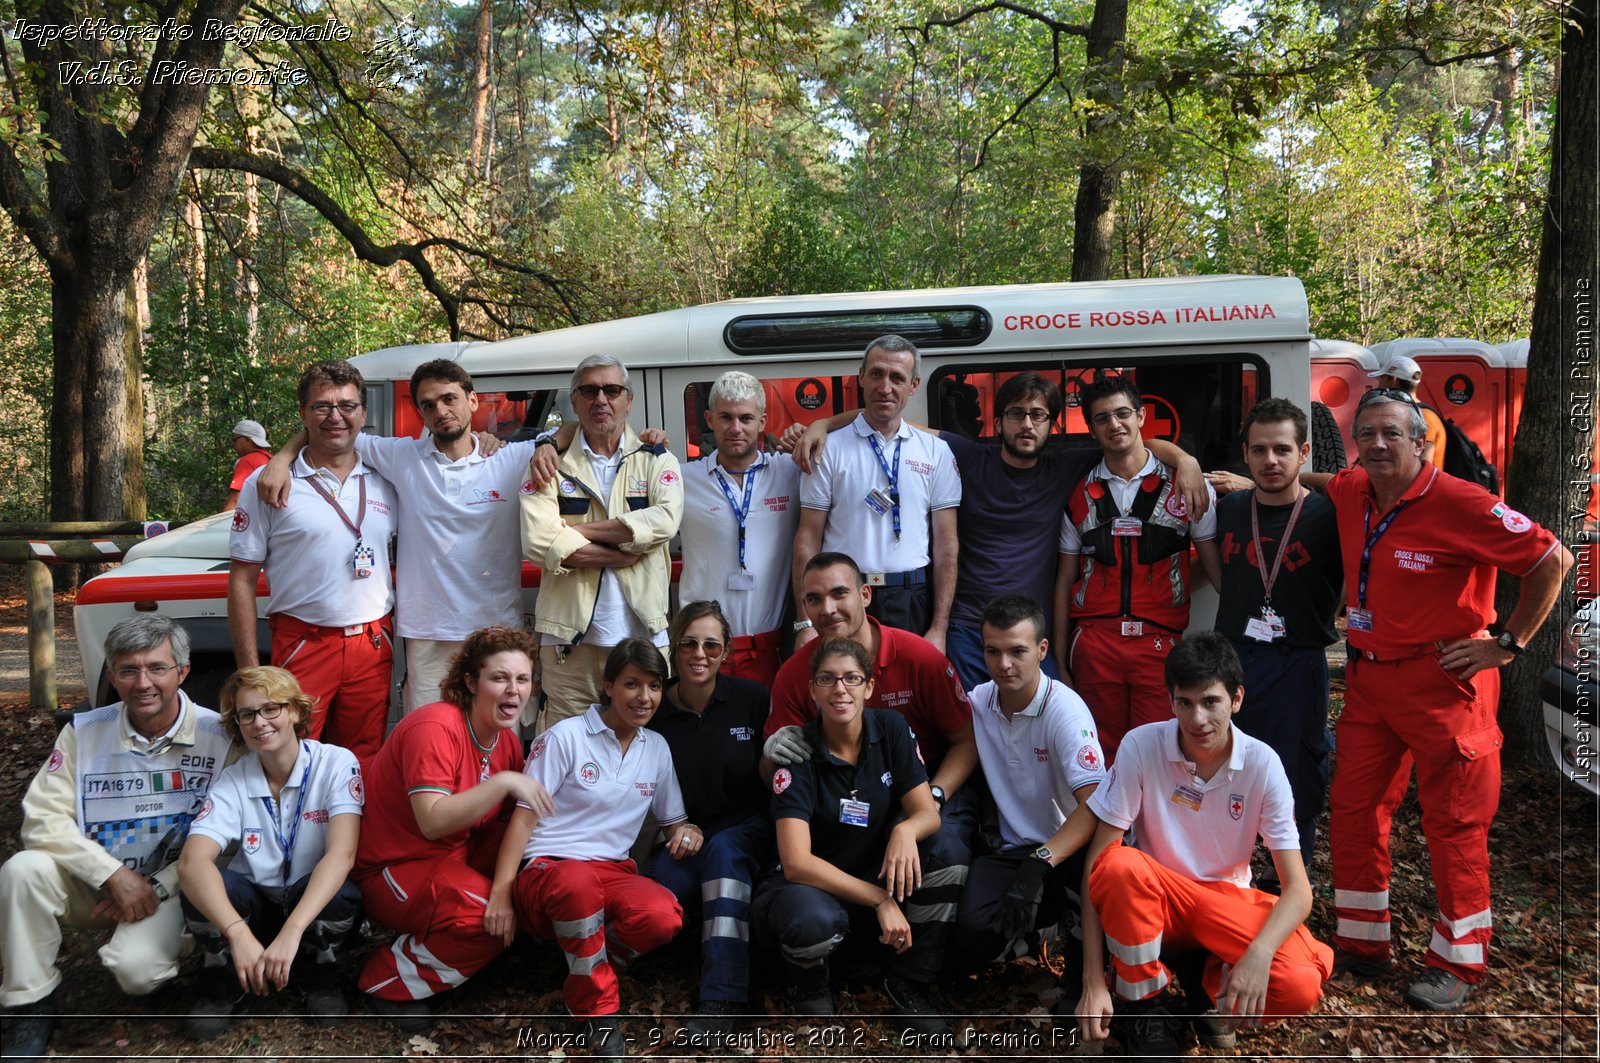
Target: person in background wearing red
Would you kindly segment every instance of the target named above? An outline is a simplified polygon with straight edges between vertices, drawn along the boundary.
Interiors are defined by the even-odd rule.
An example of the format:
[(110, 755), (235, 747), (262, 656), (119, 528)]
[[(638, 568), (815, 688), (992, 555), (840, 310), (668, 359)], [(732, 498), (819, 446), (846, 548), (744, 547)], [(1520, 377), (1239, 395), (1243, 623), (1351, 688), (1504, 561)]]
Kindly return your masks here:
[(240, 492), (245, 482), (251, 474), (267, 464), (272, 455), (269, 442), (263, 426), (255, 420), (245, 419), (233, 425), (231, 441), (238, 458), (234, 466), (230, 480), (228, 496), (222, 508), (224, 512), (233, 510), (237, 504)]

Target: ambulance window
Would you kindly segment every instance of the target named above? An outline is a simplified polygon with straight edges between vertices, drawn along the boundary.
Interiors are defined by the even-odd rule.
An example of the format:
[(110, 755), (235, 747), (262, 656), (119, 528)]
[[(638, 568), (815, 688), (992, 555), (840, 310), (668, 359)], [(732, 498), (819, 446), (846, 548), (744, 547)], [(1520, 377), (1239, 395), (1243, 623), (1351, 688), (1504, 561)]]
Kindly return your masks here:
[[(767, 418), (764, 449), (772, 451), (787, 428), (796, 423), (806, 425), (841, 412), (859, 408), (857, 378), (853, 375), (763, 379), (761, 383), (765, 394)], [(715, 447), (705, 414), (709, 408), (708, 397), (713, 380), (692, 383), (684, 389), (685, 451), (689, 459), (697, 458)]]
[(730, 350), (740, 354), (809, 353), (864, 350), (866, 344), (885, 334), (897, 334), (913, 341), (919, 348), (974, 347), (989, 336), (993, 321), (984, 309), (972, 306), (898, 308), (900, 309), (754, 315), (737, 318), (726, 326), (723, 339)]
[[(477, 391), (478, 407), (473, 416), (472, 432), (488, 432), (507, 442), (530, 439), (548, 428), (560, 427), (564, 415), (571, 413), (565, 388), (556, 389), (496, 391)], [(395, 436), (421, 437), (424, 427), (419, 412), (412, 401), (408, 380), (395, 383)]]
[(1062, 389), (1065, 407), (1054, 425), (1055, 440), (1069, 445), (1093, 444), (1079, 401), (1081, 390), (1102, 375), (1124, 374), (1134, 379), (1146, 404), (1146, 436), (1171, 440), (1198, 459), (1204, 469), (1237, 465), (1239, 457), (1239, 428), (1245, 414), (1258, 397), (1268, 393), (1265, 365), (1250, 355), (1143, 361), (1123, 366), (1084, 363), (1078, 360), (1057, 359), (1012, 363), (997, 368), (993, 363), (945, 365), (935, 372), (928, 383), (929, 420), (934, 427), (998, 445), (994, 397), (1001, 385), (1020, 372), (1035, 371)]

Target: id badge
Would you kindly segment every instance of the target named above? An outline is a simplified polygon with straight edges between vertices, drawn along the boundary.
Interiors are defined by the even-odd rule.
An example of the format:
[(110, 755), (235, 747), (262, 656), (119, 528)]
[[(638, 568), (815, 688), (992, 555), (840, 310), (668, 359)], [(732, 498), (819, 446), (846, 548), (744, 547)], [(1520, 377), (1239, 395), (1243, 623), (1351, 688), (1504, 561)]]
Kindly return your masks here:
[(870, 806), (867, 802), (845, 798), (841, 798), (839, 802), (840, 812), (840, 820), (842, 824), (860, 827), (868, 827)]
[(1113, 520), (1112, 527), (1112, 535), (1118, 537), (1136, 537), (1140, 535), (1142, 530), (1142, 521), (1135, 517), (1118, 517)]
[(1174, 790), (1170, 799), (1173, 803), (1187, 807), (1196, 812), (1200, 811), (1204, 797), (1203, 792), (1186, 785), (1180, 784)]
[(728, 589), (732, 591), (751, 591), (755, 589), (756, 581), (753, 574), (743, 569), (730, 573), (728, 580)]
[(864, 502), (868, 507), (880, 515), (886, 515), (890, 510), (892, 503), (888, 496), (881, 490), (875, 488), (866, 495)]
[(1373, 631), (1373, 615), (1371, 611), (1350, 606), (1347, 610), (1347, 623), (1350, 630), (1369, 632)]
[(1245, 635), (1251, 639), (1265, 643), (1273, 641), (1277, 636), (1270, 624), (1259, 618), (1252, 617), (1247, 622), (1245, 629)]
[(370, 577), (373, 573), (375, 566), (375, 554), (371, 547), (363, 545), (357, 545), (352, 558), (352, 569), (354, 578), (361, 579)]

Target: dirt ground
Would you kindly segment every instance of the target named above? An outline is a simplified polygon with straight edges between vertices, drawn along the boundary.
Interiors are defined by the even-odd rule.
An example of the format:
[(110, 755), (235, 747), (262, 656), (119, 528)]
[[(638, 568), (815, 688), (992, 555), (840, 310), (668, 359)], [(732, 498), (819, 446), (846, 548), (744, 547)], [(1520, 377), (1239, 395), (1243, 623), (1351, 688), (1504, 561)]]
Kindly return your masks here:
[[(1409, 799), (1395, 819), (1391, 897), (1398, 954), (1395, 972), (1373, 983), (1331, 982), (1318, 1012), (1242, 1035), (1237, 1052), (1194, 1052), (1255, 1059), (1413, 1059), (1445, 1056), (1499, 1059), (1595, 1058), (1600, 1044), (1600, 960), (1596, 934), (1600, 873), (1595, 802), (1562, 786), (1548, 768), (1508, 767), (1498, 820), (1492, 833), (1495, 929), (1488, 977), (1460, 1014), (1423, 1017), (1403, 1003), (1403, 992), (1420, 969), (1435, 912), (1417, 806)], [(202, 1046), (184, 1040), (180, 1030), (200, 974), (193, 958), (173, 985), (149, 999), (125, 998), (95, 960), (96, 935), (69, 932), (61, 955), (63, 1019), (51, 1044), (55, 1057), (136, 1059), (547, 1058), (584, 1055), (566, 1040), (573, 1030), (561, 1007), (562, 960), (550, 945), (523, 943), (450, 996), (428, 1035), (402, 1035), (360, 1008), (342, 1028), (322, 1030), (296, 1017), (299, 1000), (293, 991), (241, 1009), (226, 1037)], [(752, 1057), (906, 1058), (911, 1056), (1042, 1057), (1072, 1054), (1069, 1031), (1053, 1031), (1046, 1014), (1057, 993), (1047, 959), (1017, 961), (940, 988), (953, 1026), (973, 1033), (965, 1048), (902, 1049), (889, 1021), (873, 1019), (887, 1004), (864, 971), (846, 973), (837, 994), (838, 1020), (804, 1025), (784, 1019), (770, 991), (762, 993), (739, 1047), (715, 1054)], [(675, 1040), (680, 1020), (694, 1006), (696, 947), (685, 941), (644, 959), (622, 977), (625, 1024), (633, 1053), (665, 1059), (694, 1057)], [(0, 675), (0, 858), (17, 850), (21, 795), (48, 754), (54, 732), (51, 714), (28, 707), (26, 674), (9, 667)], [(11, 570), (0, 570), (0, 662), (26, 645), (21, 584)], [(1332, 930), (1332, 893), (1325, 845), (1312, 869), (1317, 886), (1311, 929), (1326, 941)], [(62, 677), (61, 700), (68, 705), (82, 696), (81, 677), (68, 670)], [(58, 597), (58, 631), (70, 636), (70, 600)]]

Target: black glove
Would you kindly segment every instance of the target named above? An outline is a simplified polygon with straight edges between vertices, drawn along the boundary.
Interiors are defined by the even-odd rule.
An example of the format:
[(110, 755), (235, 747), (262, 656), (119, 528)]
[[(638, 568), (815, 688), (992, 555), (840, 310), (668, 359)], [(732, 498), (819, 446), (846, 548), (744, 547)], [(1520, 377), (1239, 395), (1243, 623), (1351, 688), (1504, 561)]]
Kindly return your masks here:
[(1019, 864), (1007, 889), (1002, 897), (991, 921), (991, 929), (1007, 941), (1013, 941), (1032, 930), (1043, 894), (1045, 880), (1052, 868), (1048, 862), (1031, 856)]

